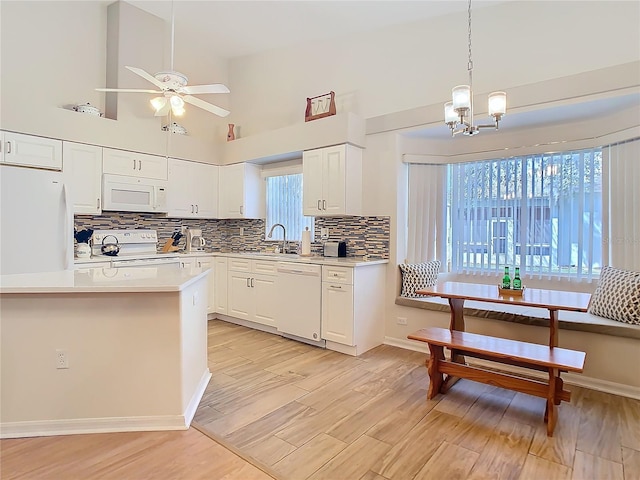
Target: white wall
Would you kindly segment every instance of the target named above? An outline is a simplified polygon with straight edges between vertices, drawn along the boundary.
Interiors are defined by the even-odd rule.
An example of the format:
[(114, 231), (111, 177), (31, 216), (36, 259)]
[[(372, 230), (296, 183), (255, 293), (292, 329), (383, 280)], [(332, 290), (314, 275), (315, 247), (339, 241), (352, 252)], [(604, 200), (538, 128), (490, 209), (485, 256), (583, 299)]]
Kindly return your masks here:
[[(439, 18), (362, 34), (329, 42), (301, 43), (296, 47), (231, 60), (229, 75), (234, 92), (232, 117), (236, 123), (241, 124), (245, 135), (285, 126), (303, 119), (306, 98), (335, 90), (338, 110), (349, 109), (363, 117), (368, 118), (447, 101), (451, 87), (467, 81), (467, 24), (466, 11)], [(640, 56), (639, 3), (635, 2), (591, 1), (515, 1), (473, 10), (474, 88), (478, 93), (510, 88), (638, 60)]]
[[(117, 120), (87, 116), (62, 108), (89, 102), (105, 112), (105, 94), (94, 90), (106, 86), (107, 7), (110, 2), (100, 1), (79, 2), (75, 1), (36, 2), (2, 1), (0, 5), (1, 58), (2, 80), (0, 87), (0, 129), (165, 155), (167, 151), (175, 157), (216, 163), (217, 145), (226, 140), (227, 121), (195, 107), (187, 106), (188, 114), (178, 120), (191, 134), (186, 137), (173, 134), (167, 147), (167, 136), (160, 129), (168, 120), (153, 117), (148, 94), (119, 94), (119, 114)], [(165, 62), (167, 44), (159, 40), (165, 35), (166, 23), (129, 5), (125, 5), (126, 21), (120, 34), (124, 62), (130, 62), (153, 73), (170, 68)], [(182, 41), (176, 34), (174, 67), (189, 72), (189, 84), (228, 83), (226, 62), (212, 55), (199, 55), (197, 47)], [(121, 67), (119, 88), (149, 88), (153, 86)], [(203, 99), (228, 107), (229, 100), (217, 95), (215, 99), (205, 95)]]

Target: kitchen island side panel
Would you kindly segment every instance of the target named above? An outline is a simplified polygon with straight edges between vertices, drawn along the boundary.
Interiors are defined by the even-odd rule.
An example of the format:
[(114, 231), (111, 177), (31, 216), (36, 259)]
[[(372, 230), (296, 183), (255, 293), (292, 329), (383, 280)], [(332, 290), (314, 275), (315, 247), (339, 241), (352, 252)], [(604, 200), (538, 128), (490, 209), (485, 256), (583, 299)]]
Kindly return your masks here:
[[(133, 425), (137, 419), (148, 418), (162, 419), (183, 415), (181, 373), (181, 322), (180, 299), (182, 292), (120, 293), (14, 294), (3, 294), (0, 303), (2, 408), (0, 418), (3, 427), (26, 422), (53, 423), (57, 421), (91, 419), (107, 420), (111, 418), (129, 419)], [(70, 366), (66, 369), (56, 369), (57, 350), (64, 350)]]

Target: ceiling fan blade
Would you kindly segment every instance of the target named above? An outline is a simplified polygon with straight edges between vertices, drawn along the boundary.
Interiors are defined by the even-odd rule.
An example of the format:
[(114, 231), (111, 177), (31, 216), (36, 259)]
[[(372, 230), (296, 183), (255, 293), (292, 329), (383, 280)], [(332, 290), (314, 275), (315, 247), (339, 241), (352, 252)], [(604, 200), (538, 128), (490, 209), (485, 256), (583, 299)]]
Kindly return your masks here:
[(163, 89), (164, 85), (164, 84), (156, 79), (156, 78), (145, 71), (139, 68), (127, 66), (124, 67), (136, 74), (157, 86), (158, 88)]
[(165, 102), (164, 105), (159, 109), (155, 112), (154, 116), (164, 116), (168, 115), (170, 110), (171, 110), (171, 106), (170, 102), (165, 99), (164, 98)]
[(154, 93), (156, 94), (163, 93), (163, 91), (144, 89), (125, 89), (105, 88), (98, 88), (94, 89), (97, 91), (108, 92), (114, 92), (137, 93)]
[(190, 95), (186, 95), (182, 97), (184, 101), (198, 107), (206, 110), (219, 116), (223, 117), (227, 116), (230, 112), (229, 111), (217, 106)]
[(187, 94), (195, 94), (218, 93), (229, 93), (230, 91), (225, 85), (221, 84), (212, 84), (208, 85), (204, 85), (186, 86), (181, 89), (181, 92)]

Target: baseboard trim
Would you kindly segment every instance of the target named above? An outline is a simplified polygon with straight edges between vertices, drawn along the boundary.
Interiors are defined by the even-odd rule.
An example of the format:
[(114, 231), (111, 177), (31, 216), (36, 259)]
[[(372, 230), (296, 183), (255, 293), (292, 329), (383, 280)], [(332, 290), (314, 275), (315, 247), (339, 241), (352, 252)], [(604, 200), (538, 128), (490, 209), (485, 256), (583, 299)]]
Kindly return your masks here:
[[(636, 387), (573, 373), (564, 373), (563, 378), (566, 383), (589, 389), (634, 399), (640, 400), (640, 387)], [(429, 353), (427, 345), (422, 342), (418, 342), (406, 339), (401, 339), (393, 337), (385, 337), (384, 344), (397, 347), (420, 352)], [(523, 374), (538, 378), (547, 378), (546, 374), (537, 371), (504, 364), (500, 364), (500, 369), (509, 372)], [(470, 359), (469, 364), (495, 368), (496, 364), (491, 362), (478, 359)]]
[(70, 419), (34, 421), (0, 423), (0, 439), (62, 435), (140, 431), (186, 430), (188, 426), (183, 415), (165, 415), (163, 416), (137, 417), (118, 417), (96, 418)]
[(224, 321), (249, 328), (277, 335), (280, 335), (280, 332), (278, 332), (277, 328), (269, 326), (246, 320), (237, 318), (222, 314), (216, 314), (216, 317), (213, 319), (218, 319)]
[(195, 415), (197, 409), (204, 393), (212, 376), (209, 368), (206, 368), (196, 389), (186, 409), (184, 414), (185, 422), (185, 428), (188, 428), (192, 421)]

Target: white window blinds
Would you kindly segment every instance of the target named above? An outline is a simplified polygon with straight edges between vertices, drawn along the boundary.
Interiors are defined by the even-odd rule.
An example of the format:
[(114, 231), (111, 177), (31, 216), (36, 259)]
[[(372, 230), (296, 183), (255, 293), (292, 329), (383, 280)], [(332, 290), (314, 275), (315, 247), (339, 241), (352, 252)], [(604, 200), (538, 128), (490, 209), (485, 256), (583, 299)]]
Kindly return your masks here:
[[(266, 220), (265, 224), (266, 232), (276, 223), (284, 225), (287, 232), (287, 240), (300, 241), (304, 229), (308, 226), (311, 233), (311, 238), (314, 238), (314, 217), (305, 217), (302, 213), (302, 173), (296, 173), (283, 175), (271, 176), (266, 177)], [(279, 228), (274, 230), (271, 240), (282, 240), (283, 230)]]
[(605, 151), (605, 163), (604, 174), (605, 182), (608, 188), (608, 193), (605, 197), (605, 228), (603, 236), (604, 252), (604, 264), (640, 272), (640, 140), (636, 140), (610, 146)]
[(603, 165), (601, 148), (445, 165), (410, 165), (409, 172), (408, 238), (407, 249), (409, 261), (441, 260), (448, 270), (459, 273), (500, 273), (505, 266), (519, 266), (522, 273), (540, 276), (557, 276), (581, 279), (597, 277), (603, 264), (602, 240), (603, 228)]

